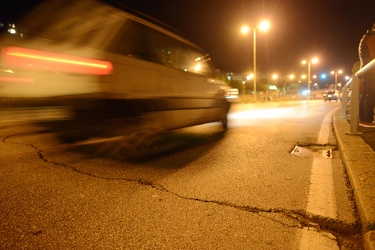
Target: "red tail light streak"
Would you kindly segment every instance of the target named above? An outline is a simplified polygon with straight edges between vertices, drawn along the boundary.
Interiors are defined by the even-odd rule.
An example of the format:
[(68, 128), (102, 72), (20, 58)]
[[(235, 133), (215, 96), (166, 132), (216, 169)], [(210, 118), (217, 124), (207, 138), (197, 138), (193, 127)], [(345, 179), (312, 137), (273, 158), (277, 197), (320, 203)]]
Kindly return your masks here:
[(58, 72), (83, 74), (104, 75), (111, 74), (113, 70), (113, 66), (111, 62), (95, 59), (82, 57), (63, 54), (18, 47), (7, 47), (2, 49), (2, 62), (4, 66), (11, 66), (39, 70), (48, 70)]

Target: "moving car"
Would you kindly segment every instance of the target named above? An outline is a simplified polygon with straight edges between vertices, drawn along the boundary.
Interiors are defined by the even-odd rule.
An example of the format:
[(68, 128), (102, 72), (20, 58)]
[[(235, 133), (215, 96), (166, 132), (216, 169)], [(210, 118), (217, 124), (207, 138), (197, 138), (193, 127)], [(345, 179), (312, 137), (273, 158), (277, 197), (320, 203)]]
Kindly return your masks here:
[(330, 91), (326, 91), (326, 94), (325, 92), (323, 96), (325, 103), (327, 100), (332, 101), (332, 100), (336, 101), (336, 102), (341, 100), (340, 92), (339, 91), (329, 90)]
[(172, 32), (170, 28), (138, 13), (97, 0), (80, 0), (66, 4), (66, 0), (52, 0), (45, 2), (27, 15), (19, 26), (23, 30), (6, 34), (0, 38), (1, 53), (0, 64), (0, 98), (21, 100), (27, 103), (42, 103), (46, 105), (63, 105), (71, 107), (76, 117), (93, 120), (143, 116), (153, 117), (152, 123), (164, 130), (169, 130), (216, 121), (220, 121), (226, 129), (229, 104), (223, 90), (209, 80), (212, 76), (213, 68), (209, 57), (200, 47)]

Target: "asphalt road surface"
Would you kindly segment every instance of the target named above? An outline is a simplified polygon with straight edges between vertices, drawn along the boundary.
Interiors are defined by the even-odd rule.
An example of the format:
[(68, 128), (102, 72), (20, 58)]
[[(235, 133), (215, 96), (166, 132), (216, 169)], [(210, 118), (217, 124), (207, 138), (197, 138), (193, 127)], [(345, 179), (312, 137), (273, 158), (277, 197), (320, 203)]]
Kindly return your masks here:
[[(310, 101), (276, 102), (253, 104), (234, 104), (229, 115), (229, 129), (224, 134), (218, 122), (179, 130), (164, 134), (156, 133), (152, 126), (144, 121), (114, 121), (104, 124), (79, 124), (69, 119), (69, 113), (61, 109), (13, 109), (0, 111), (0, 249), (362, 249), (361, 228), (350, 188), (332, 130), (331, 116), (341, 103), (325, 103), (322, 99)], [(139, 123), (146, 124), (140, 129)]]

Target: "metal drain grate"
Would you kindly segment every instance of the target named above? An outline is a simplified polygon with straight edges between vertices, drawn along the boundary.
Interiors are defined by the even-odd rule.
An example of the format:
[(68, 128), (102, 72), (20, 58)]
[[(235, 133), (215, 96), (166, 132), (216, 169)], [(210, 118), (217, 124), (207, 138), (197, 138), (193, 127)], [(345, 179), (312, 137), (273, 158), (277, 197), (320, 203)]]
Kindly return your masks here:
[(328, 158), (332, 158), (332, 149), (328, 149), (326, 148), (322, 149), (322, 147), (318, 147), (316, 146), (308, 148), (305, 147), (295, 146), (291, 153), (293, 155), (304, 157), (317, 157)]

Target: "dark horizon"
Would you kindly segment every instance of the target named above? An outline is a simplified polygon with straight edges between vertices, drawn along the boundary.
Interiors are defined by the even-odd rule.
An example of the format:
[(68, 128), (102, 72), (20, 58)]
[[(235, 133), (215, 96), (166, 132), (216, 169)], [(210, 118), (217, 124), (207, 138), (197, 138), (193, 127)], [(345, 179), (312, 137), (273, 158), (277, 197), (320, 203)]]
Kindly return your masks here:
[[(253, 63), (253, 43), (252, 34), (246, 37), (240, 33), (241, 26), (267, 17), (271, 24), (271, 29), (266, 33), (257, 32), (257, 71), (285, 75), (292, 73), (299, 74), (306, 71), (305, 66), (301, 64), (301, 60), (316, 56), (320, 62), (312, 68), (313, 73), (329, 72), (339, 68), (344, 70), (344, 75), (351, 75), (352, 66), (358, 59), (357, 50), (359, 41), (363, 35), (375, 22), (374, 10), (375, 4), (374, 0), (365, 0), (357, 3), (339, 0), (303, 2), (295, 0), (275, 0), (271, 1), (239, 0), (224, 0), (218, 1), (200, 0), (197, 4), (190, 0), (160, 0), (156, 2), (151, 0), (111, 0), (157, 19), (178, 30), (181, 35), (195, 43), (209, 53), (215, 66), (220, 70), (240, 73), (252, 71)], [(0, 16), (1, 20), (17, 21), (32, 7), (36, 5), (41, 0), (14, 0), (1, 9)]]

